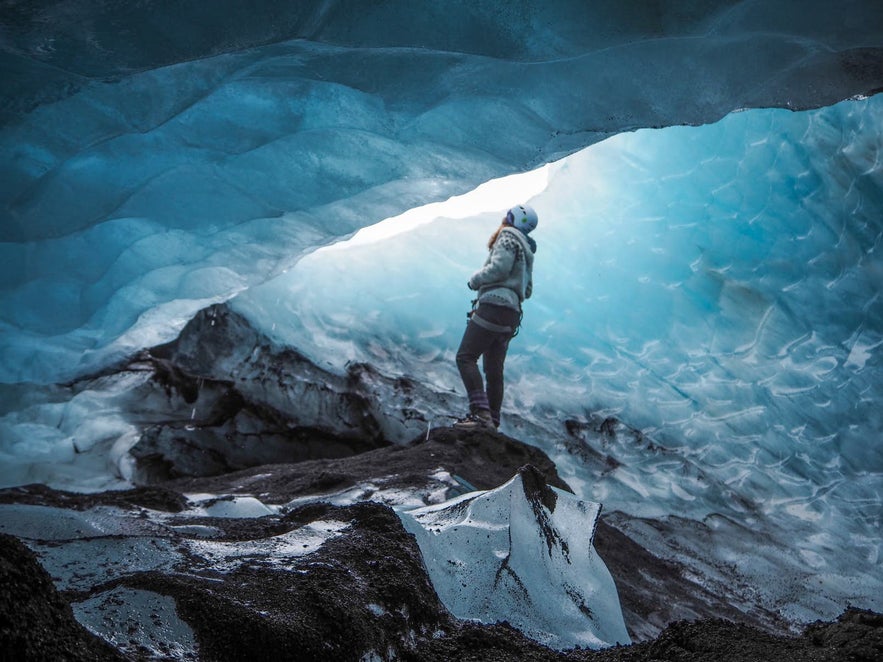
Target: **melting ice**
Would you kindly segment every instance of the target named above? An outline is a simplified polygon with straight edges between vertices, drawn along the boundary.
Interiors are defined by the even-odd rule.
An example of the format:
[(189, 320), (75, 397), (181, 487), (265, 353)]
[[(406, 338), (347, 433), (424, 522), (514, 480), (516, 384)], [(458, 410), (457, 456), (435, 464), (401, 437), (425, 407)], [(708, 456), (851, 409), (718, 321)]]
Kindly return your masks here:
[(581, 501), (564, 491), (544, 486), (545, 496), (528, 486), (538, 475), (525, 470), (495, 490), (468, 493), (450, 501), (400, 513), (406, 528), (416, 536), (430, 577), (442, 602), (455, 617), (490, 623), (506, 621), (530, 637), (555, 648), (563, 649), (577, 646), (595, 648), (630, 643), (613, 578), (591, 544), (601, 505)]
[[(636, 516), (716, 518), (735, 523), (716, 535), (738, 539), (738, 527), (749, 527), (761, 536), (795, 544), (799, 565), (820, 577), (845, 599), (866, 600), (878, 593), (883, 479), (881, 346), (883, 342), (881, 238), (883, 234), (883, 99), (879, 96), (810, 112), (755, 110), (736, 113), (713, 125), (638, 131), (616, 136), (554, 165), (547, 190), (529, 201), (540, 211), (535, 297), (527, 303), (523, 328), (509, 352), (505, 409), (560, 434), (563, 419), (614, 416), (642, 430), (665, 447), (634, 443), (601, 449), (621, 463), (607, 474), (588, 476), (557, 454), (562, 473), (588, 498)], [(296, 344), (322, 364), (364, 359), (393, 374), (418, 374), (445, 390), (461, 388), (452, 362), (471, 294), (462, 285), (483, 256), (483, 244), (500, 215), (484, 214), (468, 219), (442, 219), (380, 243), (309, 255), (285, 275), (234, 299), (234, 306), (280, 341)], [(802, 607), (793, 616), (812, 618)]]
[[(538, 432), (527, 440), (544, 446), (581, 498), (604, 503), (609, 513), (653, 518), (667, 526), (681, 516), (709, 525), (709, 542), (697, 555), (721, 548), (759, 582), (781, 573), (780, 548), (797, 552), (789, 568), (801, 590), (787, 615), (799, 620), (836, 615), (845, 601), (879, 608), (883, 474), (880, 347), (883, 342), (880, 251), (883, 187), (880, 153), (883, 98), (879, 96), (814, 111), (753, 110), (736, 113), (713, 125), (637, 131), (612, 137), (550, 167), (548, 188), (528, 201), (540, 211), (535, 293), (507, 363), (508, 390), (503, 414), (523, 417)], [(383, 241), (312, 253), (262, 286), (248, 266), (271, 238), (259, 222), (212, 235), (214, 242), (244, 241), (245, 251), (230, 273), (251, 275), (216, 284), (217, 254), (186, 253), (206, 280), (189, 281), (173, 264), (182, 256), (166, 249), (177, 237), (136, 219), (111, 220), (93, 229), (27, 245), (30, 264), (73, 268), (72, 277), (99, 278), (82, 305), (113, 295), (93, 320), (105, 340), (137, 320), (141, 345), (167, 339), (200, 302), (243, 290), (231, 304), (278, 343), (294, 345), (321, 365), (339, 368), (348, 360), (366, 360), (392, 375), (412, 375), (440, 390), (460, 389), (452, 360), (470, 300), (464, 281), (484, 257), (483, 244), (501, 216), (499, 212), (454, 219), (444, 217)], [(5, 387), (0, 442), (4, 466), (37, 461), (71, 483), (73, 460), (101, 440), (136, 435), (112, 394), (93, 393), (68, 403), (63, 388), (45, 395), (25, 384)], [(54, 358), (78, 353), (83, 333), (47, 326), (42, 340), (23, 338), (20, 329), (39, 329), (44, 318), (24, 301), (43, 292), (40, 280), (5, 290), (4, 313), (15, 317), (3, 351), (7, 380), (42, 381), (72, 365)], [(645, 437), (621, 436), (598, 450), (616, 461), (608, 472), (592, 473), (563, 449), (565, 418), (580, 424), (612, 415), (639, 429)], [(156, 258), (171, 261), (134, 287), (129, 276)], [(330, 238), (317, 235), (289, 237), (297, 254)], [(769, 543), (763, 552), (733, 553), (748, 538)], [(108, 247), (95, 264), (76, 259), (98, 244)], [(156, 306), (139, 317), (129, 304), (145, 296)], [(639, 526), (628, 532), (645, 541), (661, 534)], [(816, 600), (819, 590), (811, 581), (822, 582), (830, 603)], [(107, 464), (97, 457), (87, 471), (103, 472)], [(12, 274), (17, 256), (5, 265)]]

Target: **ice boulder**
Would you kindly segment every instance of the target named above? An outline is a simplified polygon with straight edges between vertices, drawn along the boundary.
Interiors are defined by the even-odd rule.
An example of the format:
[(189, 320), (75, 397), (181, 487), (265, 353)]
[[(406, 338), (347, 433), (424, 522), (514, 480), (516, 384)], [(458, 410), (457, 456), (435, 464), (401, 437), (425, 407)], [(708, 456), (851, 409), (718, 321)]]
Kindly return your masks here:
[(535, 640), (559, 650), (579, 646), (597, 648), (630, 643), (614, 581), (592, 544), (601, 505), (576, 498), (573, 494), (548, 486), (537, 469), (527, 465), (502, 486), (491, 490), (471, 492), (446, 502), (399, 513), (406, 529), (415, 535), (430, 577), (442, 602), (455, 617), (487, 623), (505, 621)]

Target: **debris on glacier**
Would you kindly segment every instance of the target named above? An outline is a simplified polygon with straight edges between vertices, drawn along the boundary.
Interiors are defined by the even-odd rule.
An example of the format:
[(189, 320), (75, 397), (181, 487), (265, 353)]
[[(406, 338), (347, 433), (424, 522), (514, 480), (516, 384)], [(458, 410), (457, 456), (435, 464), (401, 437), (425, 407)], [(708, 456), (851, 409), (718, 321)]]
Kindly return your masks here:
[[(535, 448), (499, 434), (440, 428), (405, 445), (387, 446), (356, 455), (258, 467), (218, 476), (176, 479), (156, 486), (86, 494), (56, 491), (40, 484), (0, 490), (0, 617), (14, 628), (0, 629), (1, 650), (22, 659), (116, 660), (147, 657), (173, 660), (271, 658), (437, 662), (471, 656), (558, 662), (681, 660), (698, 649), (717, 659), (774, 659), (791, 662), (830, 652), (830, 659), (872, 659), (883, 650), (883, 618), (871, 612), (850, 608), (834, 623), (815, 623), (799, 638), (782, 636), (782, 626), (714, 599), (685, 567), (658, 558), (597, 518), (598, 504), (584, 504), (570, 494), (548, 457)], [(497, 515), (514, 501), (516, 505), (508, 525), (529, 558), (511, 554), (510, 566), (532, 586), (561, 579), (560, 570), (586, 570), (578, 561), (596, 547), (603, 562), (589, 573), (577, 572), (585, 580), (606, 564), (624, 606), (621, 616), (639, 644), (614, 648), (553, 650), (507, 624), (456, 618), (438, 597), (427, 569), (427, 554), (403, 525), (407, 511), (430, 514), (442, 528), (441, 518), (460, 503), (467, 510), (478, 501), (497, 499)], [(540, 606), (565, 616), (581, 611), (572, 596), (597, 585), (573, 585), (571, 594), (551, 585)], [(499, 552), (500, 538), (489, 531), (470, 542), (477, 565)], [(432, 507), (415, 509), (397, 495), (410, 489)], [(599, 620), (610, 620), (595, 594), (585, 604)], [(354, 487), (380, 482), (391, 488), (366, 495)], [(398, 515), (383, 502), (386, 497), (400, 502)], [(439, 495), (452, 499), (440, 506)]]

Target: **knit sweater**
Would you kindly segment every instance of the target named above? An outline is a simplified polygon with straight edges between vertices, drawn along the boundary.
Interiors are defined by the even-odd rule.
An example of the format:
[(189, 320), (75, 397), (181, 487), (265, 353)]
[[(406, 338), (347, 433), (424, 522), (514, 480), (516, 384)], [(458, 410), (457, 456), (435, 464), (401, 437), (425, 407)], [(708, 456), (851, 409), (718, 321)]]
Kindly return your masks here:
[(522, 301), (530, 297), (532, 293), (532, 271), (536, 244), (534, 240), (519, 230), (511, 227), (504, 227), (490, 251), (482, 268), (472, 275), (468, 283), (469, 288), (479, 292), (478, 302), (503, 306), (520, 310)]

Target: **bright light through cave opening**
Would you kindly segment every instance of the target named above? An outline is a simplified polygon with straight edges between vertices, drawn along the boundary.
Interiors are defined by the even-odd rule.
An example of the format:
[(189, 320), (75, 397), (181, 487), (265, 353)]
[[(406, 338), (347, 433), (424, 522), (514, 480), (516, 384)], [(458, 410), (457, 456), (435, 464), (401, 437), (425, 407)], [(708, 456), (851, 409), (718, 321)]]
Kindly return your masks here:
[(536, 169), (491, 180), (462, 195), (453, 196), (444, 201), (431, 203), (414, 208), (359, 230), (348, 240), (320, 249), (320, 251), (336, 251), (385, 240), (440, 218), (461, 219), (473, 217), (485, 213), (498, 211), (503, 215), (508, 208), (515, 204), (523, 203), (542, 193), (548, 185), (553, 164), (546, 164)]

